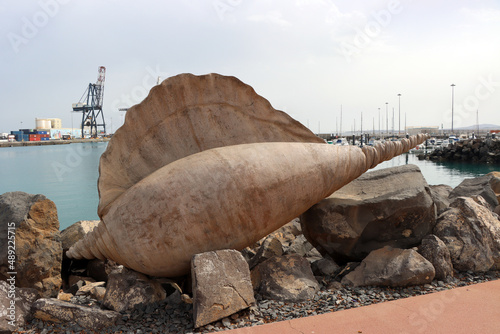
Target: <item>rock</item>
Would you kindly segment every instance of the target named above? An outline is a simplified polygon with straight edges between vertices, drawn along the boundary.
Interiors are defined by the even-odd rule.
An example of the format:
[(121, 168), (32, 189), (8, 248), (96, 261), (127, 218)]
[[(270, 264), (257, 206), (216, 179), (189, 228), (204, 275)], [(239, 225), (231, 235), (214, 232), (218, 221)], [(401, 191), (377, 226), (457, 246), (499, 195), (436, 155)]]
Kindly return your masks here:
[(418, 245), (423, 237), (431, 232), (436, 220), (436, 207), (431, 196), (430, 189), (417, 166), (413, 165), (406, 165), (366, 173), (334, 193), (314, 206), (301, 216), (302, 229), (306, 238), (324, 255), (328, 254), (338, 263), (345, 263), (351, 261), (360, 261), (373, 250), (380, 248), (386, 245), (402, 248), (412, 247)]
[(250, 273), (248, 265), (241, 254), (235, 250), (219, 250), (202, 253), (193, 256), (191, 264), (191, 271), (193, 291), (193, 315), (195, 328), (199, 327), (224, 318), (253, 305), (255, 301), (250, 277)]
[(166, 295), (165, 291), (160, 283), (154, 280), (150, 279), (145, 275), (124, 267), (120, 267), (109, 274), (106, 290), (103, 302), (104, 306), (115, 311), (120, 312), (133, 309), (136, 305), (141, 304), (145, 305), (161, 301), (165, 299)]
[(490, 176), (490, 186), (494, 193), (498, 195), (496, 196), (500, 195), (500, 173), (499, 171), (495, 171), (487, 174), (487, 176)]
[[(5, 280), (9, 276), (6, 272), (17, 271), (16, 286), (37, 289), (42, 297), (56, 296), (62, 284), (61, 273), (62, 250), (59, 229), (59, 223), (55, 204), (43, 195), (32, 195), (22, 192), (11, 192), (0, 195), (0, 279)], [(14, 270), (9, 270), (7, 259), (8, 236), (15, 235), (16, 260)], [(15, 229), (9, 229), (10, 225), (15, 225)]]
[(315, 261), (311, 264), (311, 268), (315, 276), (331, 276), (333, 275), (340, 270), (340, 268), (332, 259), (328, 257), (325, 257)]
[(431, 262), (435, 269), (435, 279), (443, 280), (450, 276), (453, 276), (453, 265), (452, 265), (450, 253), (444, 242), (434, 235), (428, 235), (422, 239), (422, 243), (418, 248), (418, 252), (425, 258), (430, 262)]
[[(89, 261), (87, 267), (87, 274), (91, 277), (98, 281), (107, 281), (108, 279), (108, 273), (112, 271), (113, 270), (107, 270), (107, 266), (108, 268), (110, 264), (109, 262), (111, 261), (105, 260), (95, 259)], [(116, 263), (113, 262), (112, 265), (116, 266)]]
[(85, 221), (79, 221), (71, 225), (65, 229), (61, 233), (61, 239), (63, 251), (64, 253), (72, 246), (77, 242), (85, 237), (85, 235), (94, 229), (98, 224), (100, 220), (93, 220), (89, 221), (83, 220)]
[(497, 197), (495, 193), (492, 189), (490, 184), (490, 180), (492, 180), (493, 176), (489, 174), (481, 177), (473, 178), (464, 180), (456, 187), (453, 190), (450, 194), (449, 197), (451, 201), (458, 197), (471, 197), (475, 195), (482, 196), (491, 207), (494, 208), (499, 204)]
[(499, 205), (495, 208), (494, 213), (496, 213), (498, 215), (500, 215), (500, 205)]
[(17, 288), (13, 285), (13, 281), (0, 281), (0, 334), (5, 332), (9, 333), (15, 330), (19, 327), (23, 327), (26, 320), (29, 320), (31, 306), (39, 296), (37, 289), (25, 288)]
[(257, 265), (274, 256), (281, 256), (283, 253), (283, 248), (281, 243), (278, 238), (271, 235), (266, 237), (259, 249), (254, 257), (252, 257), (248, 263), (250, 269), (254, 268)]
[(104, 299), (105, 294), (106, 292), (106, 288), (101, 286), (96, 286), (92, 288), (91, 288), (89, 292), (90, 297), (98, 301), (102, 302)]
[(271, 234), (273, 236), (277, 238), (281, 243), (284, 247), (288, 247), (293, 241), (296, 237), (302, 234), (300, 222), (298, 218), (296, 218), (290, 222), (280, 228)]
[(319, 288), (319, 286), (312, 272), (309, 262), (303, 257), (297, 254), (291, 254), (280, 257), (274, 257), (260, 264), (252, 271), (252, 275), (259, 278), (253, 280), (257, 286), (255, 286), (256, 290), (265, 298), (282, 301), (296, 302), (311, 299)]
[(78, 305), (52, 298), (50, 299), (40, 299), (35, 302), (32, 307), (32, 312), (34, 317), (43, 321), (59, 323), (71, 323), (76, 324), (86, 329), (98, 331), (104, 328), (115, 325), (116, 321), (121, 317), (120, 313), (112, 311)]
[(93, 290), (95, 291), (95, 288), (100, 287), (104, 287), (106, 283), (107, 282), (86, 282), (86, 284), (81, 287), (76, 293), (75, 295), (77, 296), (82, 295), (90, 295)]
[(448, 209), (450, 202), (449, 198), (448, 198), (453, 188), (447, 185), (430, 185), (429, 188), (430, 188), (431, 196), (436, 206), (436, 207), (438, 214), (439, 214)]
[(346, 285), (359, 286), (381, 286), (400, 287), (430, 283), (433, 279), (435, 275), (435, 270), (431, 263), (428, 261), (416, 251), (412, 249), (401, 249), (384, 246), (386, 247), (371, 252), (361, 263), (356, 269), (345, 276), (342, 280), (342, 284)]
[(455, 269), (461, 271), (485, 272), (491, 269), (500, 269), (500, 222), (496, 215), (483, 206), (476, 203), (473, 199), (465, 197), (458, 197), (450, 205), (451, 209), (445, 212), (438, 217), (438, 222), (435, 227), (433, 233), (445, 243), (450, 252), (452, 262)]
[(58, 294), (57, 299), (60, 300), (69, 302), (74, 295), (71, 293), (66, 293), (61, 290)]
[(321, 256), (312, 245), (305, 237), (303, 234), (300, 234), (292, 241), (289, 247), (287, 247), (285, 254), (297, 254), (304, 257), (315, 256)]

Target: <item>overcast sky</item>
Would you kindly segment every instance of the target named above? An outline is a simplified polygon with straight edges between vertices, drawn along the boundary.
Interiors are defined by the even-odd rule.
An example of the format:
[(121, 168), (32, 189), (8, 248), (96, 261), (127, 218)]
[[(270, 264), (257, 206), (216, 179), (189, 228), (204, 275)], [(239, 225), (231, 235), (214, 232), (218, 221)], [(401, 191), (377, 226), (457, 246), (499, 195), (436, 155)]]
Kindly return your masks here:
[(405, 114), (408, 126), (451, 126), (452, 83), (454, 87), (454, 127), (475, 125), (477, 109), (480, 123), (500, 124), (500, 0), (405, 0), (395, 1), (377, 0), (355, 1), (327, 0), (188, 0), (181, 1), (55, 0), (0, 0), (0, 26), (2, 38), (0, 44), (0, 132), (35, 127), (35, 118), (62, 118), (64, 127), (79, 126), (81, 114), (71, 114), (71, 103), (78, 102), (90, 82), (96, 82), (98, 66), (107, 68), (104, 98), (104, 113), (109, 128), (117, 129), (123, 121), (123, 113), (117, 110), (141, 102), (160, 75), (162, 79), (185, 72), (197, 74), (216, 73), (235, 76), (251, 86), (277, 109), (283, 110), (315, 132), (335, 132), (339, 130), (341, 104), (343, 109), (342, 130), (360, 129), (362, 113), (364, 130), (379, 129), (379, 107), (383, 130), (387, 106), (391, 129), (393, 107), (395, 112), (395, 130), (399, 128), (397, 95), (401, 94), (401, 127), (404, 128)]

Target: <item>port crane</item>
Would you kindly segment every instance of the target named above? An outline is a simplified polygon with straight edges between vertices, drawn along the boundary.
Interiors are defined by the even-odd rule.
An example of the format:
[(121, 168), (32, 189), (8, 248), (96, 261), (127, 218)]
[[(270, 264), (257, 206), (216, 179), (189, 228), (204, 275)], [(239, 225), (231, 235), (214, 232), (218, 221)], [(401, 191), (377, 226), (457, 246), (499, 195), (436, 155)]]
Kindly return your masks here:
[[(102, 132), (106, 134), (106, 127), (102, 108), (104, 91), (105, 73), (106, 69), (103, 65), (98, 68), (98, 77), (96, 83), (89, 83), (88, 87), (82, 96), (79, 102), (72, 104), (73, 112), (82, 112), (82, 120), (81, 124), (82, 138), (84, 138), (84, 128), (89, 126), (90, 132), (90, 137), (96, 138), (98, 134), (98, 127), (102, 127)], [(100, 125), (98, 122), (99, 118), (103, 121)]]

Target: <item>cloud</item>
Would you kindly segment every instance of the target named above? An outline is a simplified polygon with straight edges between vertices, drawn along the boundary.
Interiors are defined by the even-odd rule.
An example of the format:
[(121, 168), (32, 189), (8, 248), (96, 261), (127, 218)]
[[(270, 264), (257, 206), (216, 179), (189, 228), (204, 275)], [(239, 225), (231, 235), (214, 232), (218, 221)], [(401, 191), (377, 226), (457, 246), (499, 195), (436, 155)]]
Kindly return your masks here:
[(460, 11), (463, 16), (468, 19), (474, 21), (483, 23), (500, 22), (500, 10), (495, 9), (491, 8), (480, 8), (476, 9), (464, 7)]
[(291, 23), (283, 18), (281, 12), (277, 11), (270, 11), (264, 14), (254, 15), (249, 16), (248, 19), (249, 21), (265, 23), (278, 26), (283, 27), (291, 26)]

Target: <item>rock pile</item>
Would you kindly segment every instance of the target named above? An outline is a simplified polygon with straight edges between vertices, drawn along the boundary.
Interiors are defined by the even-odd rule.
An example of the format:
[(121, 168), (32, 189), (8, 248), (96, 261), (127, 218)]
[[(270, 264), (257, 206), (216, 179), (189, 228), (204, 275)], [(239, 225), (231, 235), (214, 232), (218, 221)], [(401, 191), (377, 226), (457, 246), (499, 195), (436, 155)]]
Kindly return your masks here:
[(493, 139), (490, 138), (486, 139), (476, 139), (460, 141), (450, 145), (447, 147), (440, 147), (429, 154), (428, 159), (436, 161), (466, 161), (486, 163), (500, 163), (500, 139)]
[[(496, 175), (476, 179), (454, 189), (444, 186), (429, 186), (416, 166), (402, 166), (368, 173), (314, 206), (306, 213), (242, 252), (231, 250), (212, 251), (195, 255), (191, 263), (191, 276), (172, 278), (151, 277), (120, 266), (108, 260), (76, 261), (63, 260), (61, 269), (62, 250), (90, 231), (95, 222), (79, 222), (62, 232), (39, 232), (48, 229), (55, 210), (43, 196), (18, 193), (8, 193), (0, 196), (0, 246), (6, 241), (5, 221), (14, 221), (19, 230), (29, 224), (32, 235), (21, 238), (35, 240), (43, 235), (58, 242), (57, 251), (39, 253), (48, 249), (45, 241), (31, 245), (30, 254), (36, 254), (47, 266), (43, 272), (59, 272), (59, 282), (55, 290), (40, 289), (44, 284), (15, 288), (17, 317), (14, 326), (0, 322), (0, 331), (31, 330), (36, 333), (55, 331), (141, 332), (192, 333), (255, 325), (334, 311), (452, 288), (500, 277), (500, 219), (494, 211), (499, 189)], [(9, 311), (9, 281), (0, 281), (0, 313)], [(16, 261), (21, 264), (28, 256), (20, 247)], [(24, 282), (18, 274), (18, 282)]]

